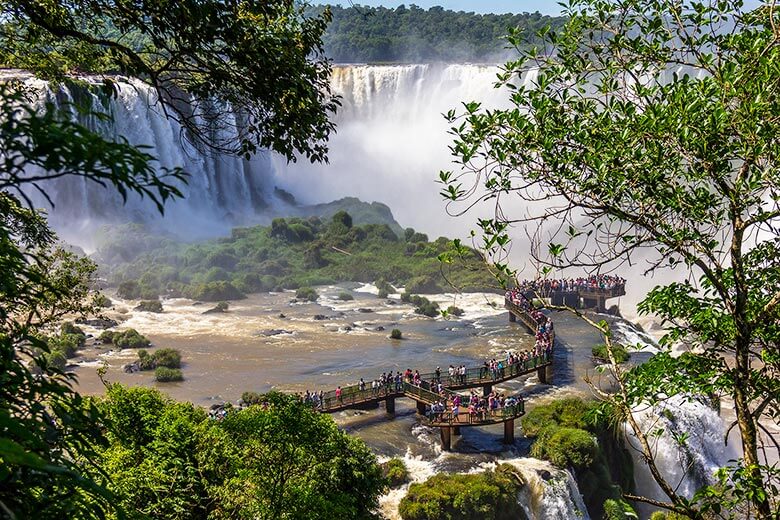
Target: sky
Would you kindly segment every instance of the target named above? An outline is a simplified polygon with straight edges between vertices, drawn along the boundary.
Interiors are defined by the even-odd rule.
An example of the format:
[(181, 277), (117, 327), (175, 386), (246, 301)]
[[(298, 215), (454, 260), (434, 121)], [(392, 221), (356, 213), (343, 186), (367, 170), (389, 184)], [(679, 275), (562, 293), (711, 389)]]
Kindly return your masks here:
[[(552, 15), (560, 14), (561, 8), (557, 0), (404, 0), (355, 0), (354, 2), (362, 5), (396, 7), (401, 4), (409, 5), (414, 4), (426, 9), (433, 6), (441, 6), (449, 10), (483, 13), (518, 13), (538, 11), (543, 14)], [(310, 0), (314, 3), (323, 4), (336, 4), (346, 6), (350, 5), (349, 0)], [(754, 8), (760, 4), (761, 0), (746, 0), (745, 5), (749, 8)]]

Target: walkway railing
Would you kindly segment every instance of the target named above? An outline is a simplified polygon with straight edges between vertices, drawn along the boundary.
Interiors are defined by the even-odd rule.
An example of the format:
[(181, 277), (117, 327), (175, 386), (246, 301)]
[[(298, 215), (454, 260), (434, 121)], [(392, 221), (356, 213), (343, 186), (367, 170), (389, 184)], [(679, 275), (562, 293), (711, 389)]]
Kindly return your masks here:
[[(488, 368), (483, 366), (467, 368), (465, 375), (455, 375), (451, 376), (447, 373), (442, 373), (438, 378), (435, 372), (420, 374), (421, 386), (416, 388), (426, 389), (431, 393), (438, 396), (436, 392), (432, 392), (432, 386), (441, 383), (444, 389), (458, 389), (488, 385), (505, 381), (532, 372), (538, 368), (547, 364), (552, 360), (548, 352), (543, 353), (512, 364), (508, 364), (502, 368), (492, 371)], [(405, 391), (405, 385), (416, 386), (404, 381), (399, 385), (394, 381), (375, 389), (369, 388), (372, 382), (368, 381), (365, 390), (361, 390), (359, 385), (346, 386), (341, 388), (341, 398), (336, 398), (336, 390), (332, 390), (323, 394), (322, 404), (319, 409), (326, 411), (332, 408), (343, 408), (379, 400), (388, 397), (401, 397)]]
[(516, 400), (515, 404), (509, 406), (505, 406), (491, 410), (487, 409), (480, 410), (475, 413), (469, 413), (467, 407), (461, 407), (457, 415), (450, 410), (435, 413), (430, 411), (426, 416), (426, 420), (433, 425), (463, 425), (486, 424), (501, 422), (522, 416), (525, 412), (525, 403), (521, 396), (513, 396)]

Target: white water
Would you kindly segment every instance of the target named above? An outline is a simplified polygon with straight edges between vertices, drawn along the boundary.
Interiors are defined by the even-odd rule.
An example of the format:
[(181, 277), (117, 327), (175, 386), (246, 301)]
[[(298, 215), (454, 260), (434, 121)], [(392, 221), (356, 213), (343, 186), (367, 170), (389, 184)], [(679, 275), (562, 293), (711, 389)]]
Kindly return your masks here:
[[(125, 204), (112, 186), (106, 188), (83, 178), (72, 176), (50, 182), (48, 192), (54, 202), (55, 208), (29, 190), (37, 205), (49, 211), (53, 225), (65, 239), (90, 248), (91, 232), (101, 223), (137, 221), (156, 224), (185, 235), (199, 237), (226, 233), (232, 225), (256, 221), (265, 206), (279, 203), (273, 196), (272, 167), (269, 154), (262, 152), (249, 161), (196, 148), (184, 138), (180, 124), (162, 114), (155, 92), (139, 80), (129, 79), (118, 82), (118, 95), (108, 100), (107, 108), (102, 105), (106, 98), (82, 87), (54, 87), (43, 81), (27, 78), (25, 84), (39, 94), (39, 102), (62, 106), (73, 101), (75, 96), (86, 98), (94, 111), (108, 113), (113, 120), (107, 123), (71, 110), (72, 119), (112, 140), (126, 139), (130, 144), (147, 147), (144, 151), (158, 159), (154, 164), (156, 169), (181, 167), (190, 175), (187, 185), (177, 184), (185, 198), (167, 203), (164, 222), (150, 200), (131, 194)], [(216, 139), (231, 139), (230, 131), (219, 129)]]
[[(725, 425), (718, 413), (709, 406), (695, 399), (689, 399), (684, 396), (674, 396), (654, 407), (645, 406), (635, 408), (635, 414), (643, 431), (648, 432), (659, 431), (660, 435), (650, 435), (649, 440), (660, 472), (671, 486), (686, 498), (691, 498), (697, 489), (705, 485), (714, 483), (714, 474), (717, 469), (724, 466), (729, 461), (739, 456), (731, 447), (724, 444)], [(634, 449), (635, 461), (635, 476), (638, 489), (646, 496), (660, 500), (669, 501), (653, 479), (646, 464), (641, 461)], [(627, 434), (629, 441), (638, 450), (639, 444), (633, 434)], [(681, 434), (687, 434), (687, 438), (682, 441)]]

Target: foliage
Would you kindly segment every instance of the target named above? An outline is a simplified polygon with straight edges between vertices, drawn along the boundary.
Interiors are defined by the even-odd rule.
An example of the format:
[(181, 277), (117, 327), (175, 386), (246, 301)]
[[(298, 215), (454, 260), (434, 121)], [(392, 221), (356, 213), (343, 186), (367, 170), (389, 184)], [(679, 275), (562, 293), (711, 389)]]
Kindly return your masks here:
[(602, 416), (604, 411), (597, 402), (590, 402), (577, 398), (561, 398), (533, 408), (520, 420), (525, 436), (535, 439), (531, 451), (533, 456), (546, 459), (563, 468), (573, 467), (579, 488), (592, 518), (601, 518), (606, 500), (616, 501), (621, 499), (621, 492), (633, 492), (633, 465), (630, 453), (626, 450), (621, 437), (611, 427), (615, 418)]
[(305, 300), (312, 302), (316, 302), (319, 296), (316, 290), (310, 287), (300, 287), (296, 292), (296, 299)]
[[(338, 63), (391, 62), (459, 62), (492, 61), (505, 53), (506, 43), (504, 37), (510, 28), (521, 27), (531, 35), (546, 25), (559, 26), (563, 20), (535, 13), (511, 14), (477, 14), (470, 12), (445, 10), (441, 7), (432, 7), (426, 10), (415, 5), (401, 6), (394, 8), (359, 6), (332, 6), (333, 19), (323, 37), (326, 54)], [(322, 12), (322, 7), (312, 7), (312, 12)]]
[(157, 367), (180, 368), (181, 364), (181, 354), (177, 349), (166, 348), (155, 351), (152, 355)]
[(269, 407), (253, 406), (229, 416), (215, 429), (210, 429), (206, 445), (211, 448), (202, 455), (217, 468), (217, 479), (209, 488), (209, 494), (219, 498), (224, 518), (278, 518), (284, 514), (292, 518), (364, 518), (376, 507), (378, 495), (384, 483), (376, 459), (361, 441), (340, 431), (330, 417), (316, 412), (293, 396), (272, 393), (264, 395)]
[(536, 441), (533, 445), (531, 452), (532, 456), (548, 460), (557, 466), (563, 468), (571, 468), (578, 470), (586, 468), (593, 464), (598, 454), (598, 446), (593, 436), (586, 431), (576, 428), (554, 427), (541, 430)]
[(337, 297), (338, 300), (343, 301), (349, 301), (354, 300), (354, 298), (352, 294), (345, 292), (340, 292), (338, 296)]
[(113, 344), (120, 348), (141, 348), (150, 346), (151, 342), (144, 336), (139, 333), (134, 329), (130, 328), (122, 331), (114, 331), (106, 330), (102, 332), (98, 338), (101, 341), (108, 344)]
[[(415, 313), (424, 315), (430, 317), (435, 317), (439, 315), (439, 306), (437, 302), (432, 302), (426, 298), (415, 294), (408, 297), (408, 301), (415, 306)], [(401, 301), (405, 301), (403, 297)]]
[[(630, 359), (631, 355), (623, 345), (612, 343), (612, 353), (616, 362), (619, 363), (625, 363)], [(592, 347), (592, 353), (593, 357), (600, 361), (609, 362), (609, 354), (607, 350), (607, 346), (604, 344), (600, 344)]]
[(203, 283), (196, 286), (191, 291), (190, 296), (194, 299), (204, 301), (213, 301), (236, 300), (245, 298), (244, 294), (235, 287), (231, 282), (223, 281), (214, 281)]
[(158, 366), (155, 370), (155, 380), (158, 382), (176, 382), (184, 380), (181, 369), (174, 369), (162, 366)]
[(293, 518), (365, 518), (375, 505), (383, 483), (379, 466), (364, 444), (340, 431), (329, 416), (315, 412), (292, 396), (269, 394), (262, 397), (271, 404), (266, 408), (255, 406), (231, 413), (222, 421), (209, 420), (204, 411), (189, 404), (174, 402), (155, 390), (110, 385), (106, 397), (98, 404), (105, 414), (110, 444), (101, 454), (101, 462), (111, 477), (107, 483), (121, 499), (126, 509), (158, 519), (191, 518), (280, 518), (288, 515)]
[(390, 337), (391, 339), (395, 339), (397, 340), (402, 339), (402, 333), (400, 329), (394, 328), (391, 332)]
[[(70, 388), (73, 376), (62, 372), (65, 355), (60, 351), (50, 349), (45, 335), (67, 316), (85, 316), (95, 311), (94, 300), (89, 298), (89, 286), (93, 282), (95, 264), (55, 247), (55, 238), (40, 215), (24, 207), (9, 193), (0, 190), (0, 270), (3, 274), (0, 287), (0, 440), (0, 500), (5, 516), (14, 515), (18, 518), (100, 518), (112, 507), (108, 492), (94, 484), (92, 466), (81, 466), (75, 459), (94, 460), (94, 448), (103, 439), (97, 423), (98, 412)], [(14, 128), (6, 125), (0, 137), (4, 146), (15, 138)], [(77, 333), (61, 335), (77, 346), (83, 337)], [(7, 100), (0, 96), (0, 107), (7, 108)], [(36, 375), (31, 371), (36, 367), (43, 375)]]
[(460, 308), (456, 306), (453, 305), (448, 307), (445, 311), (447, 315), (451, 315), (457, 317), (461, 317), (464, 313), (464, 311)]
[(163, 309), (162, 303), (158, 300), (141, 300), (134, 310), (146, 312), (161, 313)]
[(225, 312), (229, 309), (229, 305), (228, 302), (223, 301), (219, 301), (215, 307), (215, 309), (221, 312)]
[(407, 494), (399, 503), (399, 513), (404, 520), (426, 520), (485, 519), (506, 520), (522, 518), (523, 511), (517, 500), (517, 492), (523, 484), (522, 478), (511, 465), (501, 464), (493, 471), (476, 474), (437, 474), (422, 483), (411, 483)]
[[(253, 153), (261, 148), (270, 148), (293, 161), (298, 153), (314, 161), (324, 161), (327, 151), (326, 141), (334, 126), (327, 118), (339, 104), (330, 94), (330, 66), (323, 56), (320, 39), (330, 18), (329, 11), (323, 10), (315, 16), (304, 16), (301, 8), (289, 2), (278, 0), (260, 3), (236, 4), (211, 0), (143, 5), (104, 0), (92, 2), (79, 1), (63, 4), (31, 0), (15, 0), (3, 3), (0, 30), (0, 62), (2, 66), (30, 70), (47, 79), (62, 80), (69, 74), (84, 72), (124, 75), (142, 79), (156, 90), (166, 114), (176, 119), (195, 143), (241, 154)], [(220, 142), (213, 128), (237, 126), (230, 118), (234, 111), (224, 109), (229, 105), (245, 117), (245, 124), (236, 129), (235, 137)], [(110, 93), (116, 86), (107, 76), (103, 84)], [(192, 112), (190, 106), (201, 106), (203, 110)]]
[(528, 411), (521, 419), (521, 424), (525, 436), (533, 438), (539, 435), (542, 430), (554, 426), (583, 429), (588, 427), (589, 412), (594, 403), (588, 403), (579, 398), (561, 398), (544, 405), (538, 405)]
[(623, 500), (618, 500), (610, 499), (604, 502), (604, 520), (626, 520), (637, 519), (639, 518), (636, 512), (629, 503)]
[(395, 457), (381, 464), (382, 473), (391, 488), (400, 486), (410, 481), (408, 470), (404, 461), (399, 458)]
[[(146, 232), (136, 224), (105, 229), (101, 232), (96, 259), (106, 270), (110, 284), (124, 286), (131, 280), (136, 293), (184, 296), (199, 300), (218, 301), (240, 296), (247, 292), (275, 291), (350, 281), (368, 283), (384, 280), (390, 285), (403, 285), (414, 279), (430, 284), (428, 290), (454, 285), (464, 291), (496, 290), (498, 285), (480, 259), (472, 251), (451, 263), (442, 264), (438, 257), (450, 250), (450, 242), (441, 240), (425, 244), (423, 248), (410, 256), (405, 255), (406, 243), (398, 240), (384, 225), (380, 234), (370, 225), (354, 224), (349, 232), (332, 235), (330, 225), (319, 220), (294, 217), (275, 220), (277, 232), (286, 225), (301, 224), (311, 229), (315, 239), (307, 242), (290, 241), (285, 235), (274, 236), (274, 227), (235, 228), (229, 237), (195, 244), (179, 242)], [(230, 270), (220, 267), (227, 280), (206, 281), (211, 268), (205, 259), (215, 258), (217, 253), (241, 259)]]
[[(567, 24), (555, 33), (540, 33), (545, 44), (504, 65), (498, 85), (506, 89), (512, 105), (506, 110), (485, 110), (477, 103), (464, 103), (464, 112), (447, 114), (455, 139), (451, 149), (462, 168), (460, 172), (441, 172), (442, 194), (454, 204), (488, 200), (497, 210), (494, 218), (480, 219), (483, 250), (497, 271), (512, 276), (508, 263), (509, 225), (517, 221), (503, 202), (506, 196), (526, 201), (529, 208), (548, 208), (551, 200), (560, 201), (553, 211), (539, 210), (523, 216), (543, 275), (560, 266), (612, 267), (641, 253), (651, 272), (673, 267), (689, 271), (684, 281), (656, 286), (638, 306), (641, 313), (657, 315), (669, 329), (660, 344), (668, 350), (675, 343), (687, 345), (692, 354), (685, 358), (664, 357), (643, 371), (626, 371), (616, 364), (611, 367), (619, 392), (600, 395), (626, 419), (640, 446), (651, 473), (668, 499), (662, 506), (693, 518), (748, 508), (757, 519), (769, 519), (780, 507), (780, 468), (770, 466), (760, 453), (777, 442), (769, 432), (759, 436), (760, 420), (776, 421), (780, 414), (780, 352), (780, 291), (780, 232), (775, 225), (780, 212), (778, 164), (780, 160), (780, 107), (772, 97), (780, 82), (780, 48), (777, 44), (778, 10), (768, 5), (746, 13), (741, 0), (712, 2), (645, 0), (628, 0), (615, 3), (598, 0), (571, 0), (566, 7)], [(697, 394), (716, 394), (732, 398), (743, 451), (742, 459), (731, 465), (727, 485), (703, 488), (695, 497), (685, 496), (657, 470), (650, 440), (632, 415), (632, 408), (693, 390)], [(611, 342), (607, 325), (592, 323), (604, 334), (607, 347)], [(525, 75), (529, 67), (536, 67), (533, 76)], [(510, 41), (520, 44), (519, 34)]]

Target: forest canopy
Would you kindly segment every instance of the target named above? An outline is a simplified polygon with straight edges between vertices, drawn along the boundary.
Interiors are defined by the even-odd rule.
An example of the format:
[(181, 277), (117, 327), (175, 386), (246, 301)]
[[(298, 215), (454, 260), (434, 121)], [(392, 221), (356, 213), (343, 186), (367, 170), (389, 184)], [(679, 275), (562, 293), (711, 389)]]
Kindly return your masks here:
[[(532, 42), (536, 32), (548, 25), (553, 29), (564, 24), (564, 18), (543, 15), (538, 12), (517, 14), (476, 14), (472, 12), (453, 11), (437, 6), (426, 10), (413, 4), (396, 8), (374, 7), (357, 5), (350, 7), (330, 6), (332, 20), (323, 36), (323, 43), (326, 55), (337, 63), (372, 62), (420, 62), (439, 61), (452, 62), (475, 61), (481, 62), (502, 60), (508, 53), (506, 37), (510, 29), (520, 28)], [(322, 5), (308, 9), (307, 14), (320, 15), (326, 9)]]

